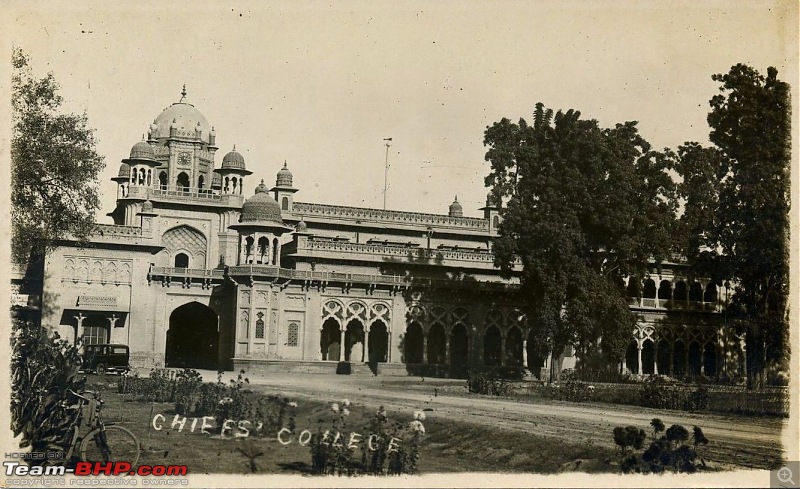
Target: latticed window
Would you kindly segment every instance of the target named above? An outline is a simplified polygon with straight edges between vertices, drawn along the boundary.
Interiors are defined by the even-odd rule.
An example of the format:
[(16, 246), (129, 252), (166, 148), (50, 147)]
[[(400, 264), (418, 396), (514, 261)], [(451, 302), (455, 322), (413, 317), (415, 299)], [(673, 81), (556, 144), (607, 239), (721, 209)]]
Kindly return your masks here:
[(288, 326), (288, 331), (287, 346), (294, 347), (298, 346), (299, 334), (299, 323), (290, 323)]
[(255, 339), (265, 339), (265, 324), (263, 320), (263, 313), (258, 313), (258, 318), (256, 322), (255, 335)]

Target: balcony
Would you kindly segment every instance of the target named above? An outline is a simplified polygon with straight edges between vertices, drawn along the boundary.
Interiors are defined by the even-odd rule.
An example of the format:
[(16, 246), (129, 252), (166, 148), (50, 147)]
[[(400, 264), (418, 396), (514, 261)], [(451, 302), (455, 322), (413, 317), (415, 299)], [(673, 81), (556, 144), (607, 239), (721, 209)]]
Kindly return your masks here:
[(208, 289), (215, 285), (221, 284), (224, 280), (224, 270), (220, 269), (198, 269), (175, 267), (156, 267), (152, 266), (148, 273), (148, 284), (156, 280), (160, 280), (162, 286), (170, 287), (173, 282), (180, 283), (183, 288), (190, 288), (195, 284), (199, 284), (201, 288)]
[(406, 223), (414, 225), (432, 225), (454, 227), (489, 232), (489, 220), (480, 218), (460, 217), (453, 217), (445, 215), (400, 211), (321, 204), (294, 202), (293, 212), (305, 217), (312, 216), (320, 216), (343, 219), (364, 220), (373, 222), (378, 221), (397, 223)]
[(210, 190), (192, 191), (185, 187), (169, 186), (163, 186), (151, 189), (153, 197), (168, 197), (172, 199), (197, 200), (221, 201), (223, 196), (224, 195), (214, 194)]

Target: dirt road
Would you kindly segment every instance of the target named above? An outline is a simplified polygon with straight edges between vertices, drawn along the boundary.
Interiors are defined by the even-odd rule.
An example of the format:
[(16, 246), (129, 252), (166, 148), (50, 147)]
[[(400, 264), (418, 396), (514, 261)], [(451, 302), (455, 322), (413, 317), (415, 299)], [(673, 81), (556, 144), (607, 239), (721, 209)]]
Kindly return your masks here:
[(687, 427), (700, 426), (711, 442), (704, 452), (705, 458), (720, 468), (775, 468), (781, 461), (781, 431), (786, 428), (786, 419), (689, 413), (659, 410), (629, 406), (585, 403), (581, 404), (536, 399), (526, 400), (504, 399), (466, 394), (465, 381), (411, 377), (373, 377), (329, 375), (271, 374), (267, 377), (250, 378), (253, 389), (269, 393), (280, 392), (287, 397), (310, 398), (332, 402), (347, 398), (360, 404), (377, 407), (383, 404), (388, 410), (403, 411), (425, 409), (430, 419), (448, 419), (478, 425), (522, 432), (597, 445), (613, 446), (612, 431), (614, 427), (633, 425), (649, 431), (650, 419), (658, 417), (667, 425), (680, 424)]

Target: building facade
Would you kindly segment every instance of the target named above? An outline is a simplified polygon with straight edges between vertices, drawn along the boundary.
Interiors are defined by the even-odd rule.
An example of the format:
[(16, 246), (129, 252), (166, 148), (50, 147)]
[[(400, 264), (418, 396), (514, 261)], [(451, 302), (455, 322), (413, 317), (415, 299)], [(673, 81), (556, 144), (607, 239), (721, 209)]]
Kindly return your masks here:
[[(480, 217), (466, 217), (456, 197), (444, 215), (309, 203), (294, 199), (302, 193), (285, 161), (271, 188), (260, 177), (253, 196), (243, 194), (244, 182), (255, 178), (234, 147), (216, 167), (216, 132), (206, 119), (186, 98), (185, 90), (180, 101), (165, 109), (150, 125), (146, 140), (136, 143), (118, 171), (116, 208), (109, 215), (115, 224), (101, 224), (84, 249), (68, 242), (46, 258), (43, 282), (43, 323), (59, 331), (62, 336), (88, 343), (123, 343), (130, 346), (133, 365), (264, 371), (360, 371), (460, 375), (469, 367), (524, 367), (538, 376), (551, 359), (537, 357), (520, 304), (518, 276), (503, 278), (494, 264), (492, 242), (501, 218), (500, 209), (488, 199)], [(644, 281), (630, 279), (631, 306), (641, 317), (623, 367), (635, 373), (733, 375), (743, 369), (743, 340), (726, 328), (722, 310), (728, 291), (708, 283), (686, 280), (678, 259)], [(574, 366), (574, 355), (569, 347), (563, 367)]]

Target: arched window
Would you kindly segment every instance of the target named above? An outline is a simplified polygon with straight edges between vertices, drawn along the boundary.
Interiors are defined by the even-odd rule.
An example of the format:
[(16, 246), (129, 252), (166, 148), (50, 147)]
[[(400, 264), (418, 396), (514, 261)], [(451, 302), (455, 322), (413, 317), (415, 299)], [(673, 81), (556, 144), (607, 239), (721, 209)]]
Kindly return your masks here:
[(281, 204), (282, 210), (289, 210), (289, 201), (288, 197), (283, 197), (282, 202), (282, 206)]
[(499, 227), (500, 220), (499, 216), (494, 216), (493, 221), (493, 227), (495, 228)]
[(168, 183), (168, 177), (166, 172), (165, 171), (161, 171), (158, 176), (159, 180), (159, 185), (162, 190), (166, 190)]
[(287, 346), (294, 347), (298, 346), (299, 342), (299, 323), (293, 322), (288, 325)]
[(181, 172), (177, 177), (176, 183), (179, 191), (188, 192), (190, 185), (190, 181), (188, 176), (185, 172)]
[(236, 177), (232, 177), (231, 181), (232, 189), (232, 193), (236, 194), (237, 188), (237, 179)]
[(253, 263), (253, 251), (254, 239), (251, 235), (245, 239), (245, 263)]
[(269, 258), (269, 238), (261, 236), (258, 241), (258, 249), (257, 254), (258, 256), (257, 263), (262, 264), (268, 264)]
[(188, 268), (189, 266), (189, 258), (187, 254), (183, 253), (180, 253), (175, 256), (174, 264), (175, 268)]
[(265, 339), (265, 324), (263, 320), (264, 313), (260, 312), (257, 315), (258, 318), (256, 322), (255, 333), (255, 339)]
[(146, 172), (144, 168), (141, 168), (139, 171), (139, 179), (138, 184), (140, 185), (144, 185), (146, 180)]
[(202, 175), (201, 174), (198, 178), (198, 190), (202, 190), (204, 185), (204, 176)]

